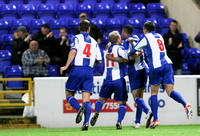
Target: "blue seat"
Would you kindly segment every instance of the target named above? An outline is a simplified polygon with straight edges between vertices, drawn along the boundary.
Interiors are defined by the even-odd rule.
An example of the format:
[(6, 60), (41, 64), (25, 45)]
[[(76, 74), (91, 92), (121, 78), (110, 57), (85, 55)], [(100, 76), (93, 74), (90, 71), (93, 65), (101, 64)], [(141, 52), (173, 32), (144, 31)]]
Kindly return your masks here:
[(96, 25), (100, 30), (102, 33), (104, 30), (103, 31), (104, 27), (105, 22), (104, 19), (98, 18), (94, 18), (90, 20), (90, 21)]
[(0, 50), (0, 72), (4, 72), (4, 71), (6, 67), (11, 65), (11, 52), (8, 50)]
[(70, 39), (75, 35), (73, 34), (67, 34), (66, 36)]
[(105, 18), (109, 18), (110, 16), (111, 10), (111, 6), (109, 4), (105, 3), (97, 3), (96, 5), (95, 3), (94, 10), (95, 8), (94, 12), (93, 12), (96, 18), (102, 18), (100, 19)]
[(58, 77), (59, 75), (59, 66), (57, 65), (49, 65), (46, 67), (48, 71), (48, 75), (51, 77)]
[(56, 5), (62, 3), (62, 0), (44, 0), (44, 3), (50, 3), (54, 5)]
[(24, 3), (29, 4), (33, 4), (37, 10), (38, 5), (45, 3), (44, 2), (44, 0), (25, 0), (26, 2)]
[(144, 33), (137, 33), (137, 35), (140, 39), (144, 37)]
[(42, 19), (33, 19), (35, 20), (31, 20), (30, 25), (30, 33), (32, 33), (32, 34), (36, 32), (38, 32), (38, 31), (41, 27), (43, 24), (48, 23), (46, 22)]
[(133, 3), (135, 4), (130, 4), (129, 7), (129, 13), (131, 17), (136, 18), (146, 18), (146, 13), (147, 11), (145, 5), (142, 3)]
[(142, 24), (141, 28), (143, 28), (144, 23), (148, 21), (150, 21), (154, 23), (155, 25), (155, 32), (159, 33), (160, 32), (159, 28), (159, 24), (157, 18), (144, 18), (141, 24)]
[(38, 17), (41, 19), (43, 19), (48, 22), (49, 19), (54, 19), (55, 17), (55, 9), (53, 5), (51, 4), (42, 4), (38, 5)]
[(190, 48), (189, 41), (188, 37), (186, 33), (181, 33), (183, 37), (184, 43), (185, 48)]
[(151, 17), (158, 18), (164, 18), (165, 16), (164, 6), (160, 3), (148, 3), (147, 6), (148, 17), (150, 17), (153, 18)]
[(115, 3), (130, 3), (130, 0), (115, 0)]
[(16, 19), (18, 18), (17, 10), (17, 6), (13, 4), (3, 4), (5, 5), (1, 5), (0, 12), (1, 15), (3, 19), (7, 20)]
[(9, 28), (10, 26), (8, 21), (3, 19), (0, 19), (0, 36), (3, 34), (9, 34)]
[(128, 18), (124, 20), (124, 25), (132, 25), (134, 29), (134, 33), (140, 33), (141, 32), (140, 21), (139, 19), (135, 18)]
[(79, 0), (63, 0), (65, 1), (61, 3), (70, 4), (71, 4), (75, 10), (77, 4), (79, 3)]
[[(5, 78), (22, 78), (24, 74), (23, 73), (21, 66), (17, 65), (15, 66), (9, 66), (5, 68), (4, 75)], [(8, 81), (7, 84), (7, 88), (12, 88), (19, 89), (24, 87), (23, 81)]]
[(8, 0), (1, 0), (0, 3), (1, 4), (6, 4), (6, 1)]
[(81, 4), (77, 4), (75, 12), (76, 13), (76, 17), (78, 17), (80, 13), (84, 13), (83, 12), (87, 14), (88, 18), (91, 18), (92, 16), (93, 8), (91, 4), (83, 3)]
[(49, 22), (50, 27), (52, 32), (55, 34), (59, 34), (59, 29), (61, 28), (65, 28), (66, 26), (65, 22), (61, 19), (50, 19)]
[(10, 4), (15, 4), (17, 6), (21, 4), (24, 4), (25, 2), (25, 0), (8, 0), (6, 1)]
[(120, 19), (116, 18), (109, 18), (111, 19), (106, 19), (105, 23), (105, 27), (106, 33), (109, 33), (114, 30), (116, 31), (120, 31), (118, 32), (121, 33), (122, 25), (122, 23)]
[(11, 21), (10, 25), (11, 23), (10, 29), (10, 33), (12, 33), (16, 32), (18, 27), (21, 26), (25, 26), (28, 33), (29, 27), (28, 22), (26, 20), (22, 19), (14, 19), (16, 20), (11, 20)]
[(36, 9), (34, 5), (32, 4), (22, 4), (24, 5), (19, 5), (19, 9), (18, 13), (20, 17), (21, 18), (22, 18), (28, 21), (29, 22), (31, 20), (36, 18)]
[(162, 18), (159, 20), (160, 32), (163, 33), (167, 33), (169, 29), (169, 26), (171, 22), (173, 19), (174, 18)]
[(115, 0), (97, 0), (98, 3), (103, 3), (114, 4), (115, 2)]
[(74, 16), (74, 10), (73, 6), (67, 3), (65, 4), (58, 4), (56, 9), (56, 13), (58, 17), (64, 20), (71, 18), (75, 17)]
[(76, 29), (77, 29), (77, 28), (79, 24), (79, 19), (69, 19), (68, 22), (68, 28), (67, 26), (68, 30), (69, 35), (70, 34), (74, 34)]
[(182, 66), (182, 75), (190, 75), (190, 71), (188, 67), (188, 64), (187, 63), (183, 63)]
[[(103, 37), (101, 41), (101, 44), (107, 44), (109, 42), (108, 37), (109, 33), (103, 33)], [(100, 47), (101, 47), (101, 46), (100, 45)]]
[(14, 37), (13, 34), (3, 34), (2, 36), (2, 40), (3, 44), (2, 49), (6, 50), (10, 50), (8, 51), (12, 52), (12, 41)]
[(112, 8), (111, 12), (113, 17), (123, 18), (128, 17), (128, 5), (125, 3), (116, 3), (112, 5)]

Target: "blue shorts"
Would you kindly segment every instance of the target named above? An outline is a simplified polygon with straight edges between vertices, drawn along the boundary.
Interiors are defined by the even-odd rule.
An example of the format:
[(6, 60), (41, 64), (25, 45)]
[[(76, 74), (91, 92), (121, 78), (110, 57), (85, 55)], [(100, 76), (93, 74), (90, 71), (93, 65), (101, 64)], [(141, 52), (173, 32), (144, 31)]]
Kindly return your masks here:
[(141, 69), (143, 70), (139, 70), (134, 72), (129, 73), (129, 79), (131, 90), (132, 91), (138, 89), (142, 89), (140, 88), (146, 87), (147, 80), (148, 74), (146, 70), (145, 69)]
[(112, 93), (114, 93), (114, 100), (117, 101), (127, 101), (128, 97), (126, 87), (126, 83), (124, 78), (122, 78), (117, 80), (111, 81), (104, 80), (99, 96), (102, 98), (111, 98)]
[(93, 69), (89, 67), (85, 66), (74, 66), (70, 71), (69, 77), (66, 83), (66, 90), (70, 92), (74, 92), (78, 90), (80, 90), (84, 92), (94, 93), (93, 92)]
[(160, 84), (165, 85), (170, 84), (174, 84), (174, 73), (172, 68), (172, 64), (167, 64), (163, 66), (152, 70), (150, 70), (149, 75), (149, 84), (152, 85), (156, 85)]

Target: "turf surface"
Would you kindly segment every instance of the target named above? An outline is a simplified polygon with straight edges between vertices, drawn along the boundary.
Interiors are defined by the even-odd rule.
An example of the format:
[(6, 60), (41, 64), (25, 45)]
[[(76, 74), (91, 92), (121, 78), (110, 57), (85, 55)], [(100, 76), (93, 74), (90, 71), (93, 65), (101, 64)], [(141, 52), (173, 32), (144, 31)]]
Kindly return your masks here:
[(88, 131), (80, 131), (80, 128), (53, 128), (47, 129), (49, 128), (31, 129), (18, 129), (4, 130), (0, 130), (0, 136), (200, 136), (200, 124), (198, 125), (183, 125), (159, 126), (155, 128), (157, 129), (147, 129), (143, 126), (139, 129), (135, 129), (129, 126), (125, 127), (124, 126), (122, 130), (116, 130), (116, 128), (114, 127), (90, 127)]

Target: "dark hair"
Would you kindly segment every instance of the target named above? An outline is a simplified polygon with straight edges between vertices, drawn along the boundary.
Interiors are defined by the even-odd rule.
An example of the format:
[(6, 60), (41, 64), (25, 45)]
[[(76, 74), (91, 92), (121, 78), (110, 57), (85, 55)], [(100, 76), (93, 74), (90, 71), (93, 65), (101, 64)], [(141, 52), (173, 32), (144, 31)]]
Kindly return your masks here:
[(125, 25), (123, 28), (123, 30), (127, 33), (131, 35), (133, 34), (133, 30), (134, 30), (132, 26), (130, 25)]
[(148, 32), (155, 31), (155, 24), (153, 22), (147, 21), (146, 23), (145, 21), (144, 28), (147, 29)]
[(47, 28), (49, 29), (50, 27), (50, 25), (46, 23), (42, 25), (42, 27)]
[(79, 23), (79, 25), (80, 31), (85, 32), (89, 29), (90, 25), (90, 21), (86, 20), (82, 21)]
[(177, 24), (179, 23), (175, 20), (173, 20), (169, 23), (171, 24), (172, 22)]

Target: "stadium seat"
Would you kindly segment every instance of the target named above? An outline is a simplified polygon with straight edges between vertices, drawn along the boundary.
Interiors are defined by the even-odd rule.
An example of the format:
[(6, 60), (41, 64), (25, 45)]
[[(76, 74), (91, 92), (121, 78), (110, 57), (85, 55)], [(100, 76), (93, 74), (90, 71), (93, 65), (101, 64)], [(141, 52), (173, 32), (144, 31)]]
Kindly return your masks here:
[(44, 3), (49, 3), (55, 5), (62, 3), (62, 0), (44, 0)]
[(27, 20), (29, 22), (31, 22), (29, 21), (36, 18), (36, 9), (34, 5), (32, 4), (22, 4), (24, 5), (19, 5), (19, 8), (18, 13), (20, 17), (21, 18)]
[[(21, 66), (17, 65), (15, 66), (9, 66), (5, 68), (4, 75), (5, 78), (22, 78), (24, 74), (23, 73)], [(7, 84), (7, 88), (15, 89), (19, 89), (24, 87), (23, 82), (24, 81), (8, 81)]]
[(63, 3), (72, 5), (75, 10), (76, 6), (79, 2), (79, 0), (63, 0), (65, 1), (61, 3)]
[(105, 22), (104, 19), (98, 18), (94, 18), (90, 20), (90, 21), (96, 25), (100, 30), (102, 33), (104, 30), (103, 31), (104, 27)]
[(115, 3), (128, 3), (126, 4), (130, 3), (130, 0), (115, 0)]
[(6, 1), (8, 0), (1, 0), (0, 3), (1, 4), (6, 4)]
[(137, 35), (140, 39), (144, 37), (144, 33), (138, 33)]
[(108, 37), (109, 33), (103, 33), (103, 37), (101, 41), (101, 44), (107, 44), (109, 42)]
[(89, 19), (90, 18), (92, 17), (92, 13), (93, 9), (92, 5), (87, 3), (83, 3), (81, 4), (77, 4), (75, 12), (76, 13), (76, 17), (78, 17), (80, 13), (86, 13)]
[(25, 3), (28, 4), (33, 4), (37, 10), (38, 6), (38, 5), (45, 3), (44, 2), (44, 0), (25, 0)]
[(43, 19), (48, 22), (49, 19), (54, 19), (55, 17), (55, 9), (53, 5), (51, 4), (42, 4), (38, 5), (38, 17), (41, 19)]
[(10, 26), (8, 21), (3, 19), (0, 19), (0, 36), (3, 34), (9, 34), (9, 26)]
[(169, 28), (169, 26), (171, 22), (173, 19), (171, 18), (161, 18), (159, 21), (160, 32), (163, 33), (163, 34), (168, 32)]
[(109, 18), (110, 17), (111, 7), (109, 4), (105, 3), (99, 3), (95, 4), (94, 8), (95, 10), (93, 12), (96, 18), (102, 18), (100, 19), (105, 18)]
[(98, 0), (78, 0), (80, 4), (81, 3), (91, 3), (95, 5), (96, 4)]
[(66, 36), (70, 39), (75, 35), (73, 34), (67, 34)]
[(11, 20), (10, 25), (11, 23), (10, 29), (10, 33), (12, 33), (16, 32), (18, 27), (21, 26), (25, 26), (28, 33), (29, 27), (28, 22), (26, 20), (22, 19), (14, 19), (16, 20)]
[(68, 30), (69, 35), (70, 34), (74, 34), (76, 29), (78, 28), (79, 23), (79, 19), (69, 19), (68, 22), (68, 28), (67, 26)]
[(182, 66), (182, 75), (190, 75), (190, 71), (188, 67), (188, 64), (187, 63), (183, 63)]
[(18, 8), (18, 5), (26, 3), (25, 2), (25, 0), (7, 0), (7, 3), (11, 4), (15, 4)]
[(160, 3), (148, 3), (147, 6), (148, 17), (150, 17), (153, 18), (151, 17), (158, 18), (164, 18), (165, 16), (164, 6)]
[(140, 28), (141, 30), (140, 23), (139, 19), (135, 18), (128, 18), (124, 20), (124, 25), (132, 25), (134, 29), (134, 33), (140, 33), (141, 32)]
[(141, 28), (143, 28), (144, 23), (148, 21), (150, 21), (154, 23), (155, 25), (155, 32), (159, 33), (159, 26), (158, 22), (156, 18), (147, 18), (143, 19), (143, 20), (141, 24)]
[(17, 10), (17, 6), (13, 4), (3, 4), (5, 5), (1, 5), (0, 12), (2, 18), (6, 20), (10, 20), (9, 21), (12, 19), (17, 19), (18, 17)]
[(50, 19), (49, 22), (50, 27), (52, 32), (55, 34), (59, 34), (59, 29), (61, 28), (65, 28), (66, 26), (65, 22), (61, 19)]
[(49, 65), (46, 67), (48, 71), (48, 75), (51, 77), (58, 77), (59, 75), (59, 66), (57, 65)]
[(128, 7), (126, 3), (115, 3), (117, 4), (113, 4), (112, 7), (111, 13), (113, 17), (124, 18), (128, 17)]
[(73, 6), (67, 3), (65, 4), (58, 4), (56, 9), (56, 13), (58, 17), (59, 18), (60, 18), (66, 21), (66, 19), (73, 18), (74, 18), (74, 10)]
[(122, 23), (120, 19), (116, 18), (109, 18), (111, 19), (106, 19), (105, 23), (105, 27), (106, 33), (108, 33), (114, 30), (116, 31), (120, 31), (118, 32), (121, 33), (122, 25)]
[(2, 37), (2, 43), (3, 41), (2, 49), (5, 50), (10, 50), (8, 51), (12, 52), (12, 41), (14, 37), (13, 34), (3, 34)]
[(111, 4), (115, 4), (115, 0), (97, 0), (98, 3), (104, 3)]
[(188, 37), (186, 33), (181, 33), (183, 37), (184, 41), (184, 47), (186, 48), (190, 48), (189, 41)]
[(2, 72), (3, 73), (6, 67), (11, 65), (11, 52), (8, 50), (0, 50), (0, 72)]
[(42, 25), (46, 23), (43, 19), (33, 19), (35, 20), (31, 20), (30, 25), (30, 33), (34, 34), (35, 32), (39, 32), (38, 31), (41, 27)]
[(145, 18), (146, 18), (146, 8), (144, 4), (142, 3), (133, 3), (135, 4), (130, 4), (129, 7), (129, 13), (131, 17), (136, 18), (142, 18), (140, 19)]

